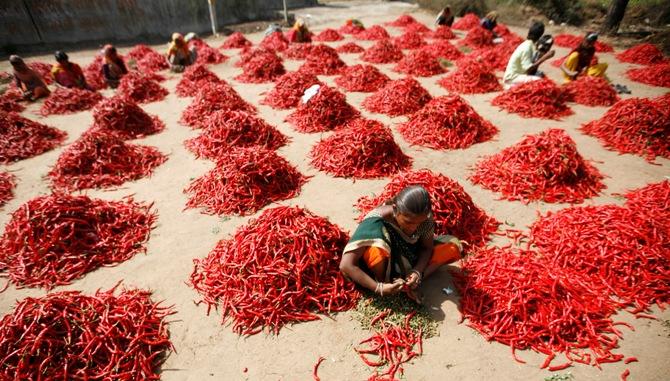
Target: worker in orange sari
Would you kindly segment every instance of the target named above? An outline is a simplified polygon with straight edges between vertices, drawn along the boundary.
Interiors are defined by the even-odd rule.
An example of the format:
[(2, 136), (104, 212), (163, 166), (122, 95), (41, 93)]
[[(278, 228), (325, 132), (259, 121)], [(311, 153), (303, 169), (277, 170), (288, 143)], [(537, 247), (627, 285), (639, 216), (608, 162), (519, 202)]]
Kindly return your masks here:
[(16, 55), (11, 55), (9, 61), (13, 68), (13, 74), (16, 86), (22, 91), (23, 100), (34, 101), (40, 98), (48, 96), (50, 92), (44, 80), (39, 73), (29, 68), (23, 60), (22, 58)]
[(441, 267), (462, 257), (462, 244), (455, 236), (435, 236), (434, 232), (435, 224), (432, 213), (432, 207), (429, 193), (422, 186), (409, 186), (400, 191), (395, 197), (368, 213), (358, 227), (345, 247), (339, 268), (349, 280), (382, 296), (404, 292), (412, 299), (418, 303), (422, 302), (421, 294), (418, 289), (423, 279), (428, 277)]
[(103, 75), (109, 87), (114, 88), (118, 87), (121, 79), (128, 71), (122, 58), (118, 55), (115, 47), (109, 44), (103, 47), (103, 51), (104, 63), (102, 67)]
[(567, 57), (560, 67), (563, 73), (565, 82), (569, 82), (576, 79), (581, 76), (605, 77), (605, 73), (608, 67), (607, 63), (598, 63), (594, 60), (595, 52), (595, 46), (598, 36), (596, 33), (588, 33), (579, 45)]
[(307, 27), (304, 20), (302, 18), (298, 18), (294, 24), (291, 30), (288, 32), (287, 37), (288, 41), (292, 43), (307, 43), (311, 42), (311, 38), (312, 34)]
[(67, 54), (62, 51), (57, 51), (55, 54), (56, 64), (52, 65), (51, 73), (58, 85), (68, 88), (90, 89), (86, 82), (86, 79), (80, 66), (75, 63), (70, 62)]
[(197, 51), (195, 46), (189, 47), (183, 36), (179, 33), (173, 33), (170, 45), (167, 51), (167, 58), (171, 71), (179, 73), (184, 71), (185, 67), (194, 64), (197, 59)]

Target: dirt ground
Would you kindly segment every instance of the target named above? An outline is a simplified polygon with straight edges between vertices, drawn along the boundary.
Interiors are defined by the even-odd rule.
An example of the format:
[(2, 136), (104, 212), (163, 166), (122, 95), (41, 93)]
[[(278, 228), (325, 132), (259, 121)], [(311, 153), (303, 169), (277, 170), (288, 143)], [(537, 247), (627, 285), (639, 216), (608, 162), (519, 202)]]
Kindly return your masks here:
[[(182, 190), (194, 179), (213, 167), (213, 162), (195, 159), (181, 143), (199, 133), (177, 123), (182, 111), (190, 102), (190, 98), (179, 98), (173, 93), (180, 76), (168, 73), (168, 80), (162, 84), (172, 92), (164, 101), (143, 105), (146, 111), (160, 116), (167, 126), (166, 131), (136, 142), (157, 147), (169, 156), (169, 160), (158, 168), (152, 177), (128, 183), (117, 189), (86, 191), (89, 196), (113, 200), (132, 194), (139, 201), (154, 202), (159, 218), (148, 244), (148, 252), (114, 267), (98, 269), (68, 286), (55, 289), (90, 292), (111, 287), (121, 280), (128, 286), (147, 288), (154, 291), (154, 298), (174, 305), (178, 313), (171, 317), (171, 337), (177, 352), (171, 354), (162, 368), (162, 379), (167, 380), (311, 380), (312, 367), (320, 355), (327, 358), (318, 371), (322, 380), (364, 380), (372, 373), (351, 348), (367, 335), (349, 312), (284, 328), (278, 336), (261, 334), (246, 338), (234, 334), (230, 328), (220, 324), (221, 318), (215, 311), (207, 317), (205, 307), (193, 304), (199, 296), (186, 283), (193, 268), (193, 259), (204, 257), (217, 243), (248, 221), (249, 217), (220, 217), (203, 215), (197, 210), (183, 210), (187, 199)], [(496, 194), (472, 184), (466, 179), (472, 166), (481, 156), (495, 153), (521, 139), (523, 135), (555, 127), (563, 128), (576, 142), (580, 153), (606, 175), (606, 188), (599, 197), (586, 201), (585, 205), (622, 204), (614, 194), (660, 181), (670, 173), (670, 161), (659, 158), (655, 166), (636, 156), (606, 151), (596, 139), (580, 133), (577, 129), (581, 124), (599, 118), (607, 108), (571, 105), (576, 114), (559, 121), (525, 119), (490, 106), (490, 100), (497, 94), (463, 96), (480, 114), (501, 129), (495, 139), (463, 150), (439, 151), (411, 146), (394, 130), (396, 140), (405, 152), (414, 158), (414, 169), (429, 168), (457, 180), (471, 196), (475, 203), (497, 219), (520, 228), (531, 224), (539, 213), (565, 208), (569, 205), (499, 201)], [(447, 272), (443, 271), (424, 283), (427, 303), (440, 323), (439, 336), (428, 340), (424, 345), (425, 354), (405, 367), (407, 380), (542, 380), (552, 374), (538, 368), (545, 356), (529, 351), (517, 352), (528, 363), (524, 365), (514, 362), (507, 346), (488, 342), (475, 331), (458, 322), (457, 298), (443, 294), (440, 289), (453, 285)], [(232, 65), (238, 60), (237, 51), (223, 51), (232, 58), (224, 64), (209, 66), (212, 71), (232, 84), (241, 96), (258, 107), (260, 115), (293, 140), (278, 152), (312, 178), (303, 188), (299, 196), (281, 203), (285, 205), (299, 205), (328, 218), (350, 232), (356, 228), (354, 203), (360, 196), (379, 193), (388, 179), (355, 181), (332, 177), (311, 168), (306, 153), (324, 134), (303, 134), (295, 132), (284, 120), (290, 111), (277, 111), (259, 104), (261, 94), (271, 88), (273, 84), (242, 84), (231, 79), (241, 71)], [(626, 312), (616, 317), (635, 326), (635, 332), (625, 331), (619, 352), (640, 359), (636, 364), (605, 364), (602, 370), (578, 364), (559, 374), (571, 372), (575, 380), (616, 380), (626, 367), (631, 371), (630, 380), (668, 380), (670, 372), (670, 332), (661, 323), (670, 319), (670, 311), (652, 310), (661, 320), (636, 319)], [(346, 18), (355, 17), (369, 25), (390, 21), (407, 12), (428, 25), (432, 24), (434, 16), (405, 3), (351, 1), (295, 11), (296, 15), (305, 17), (314, 31), (341, 25)], [(0, 224), (4, 226), (13, 211), (30, 199), (50, 192), (44, 177), (62, 151), (63, 147), (33, 158), (6, 167), (18, 177), (15, 198), (0, 210)], [(37, 114), (39, 105), (32, 105), (23, 114), (28, 117), (67, 131), (69, 135), (66, 145), (72, 143), (92, 122), (91, 112), (43, 118)], [(626, 85), (634, 93), (622, 97), (653, 97), (669, 91), (632, 82), (622, 74), (631, 65), (619, 63), (612, 54), (599, 54), (600, 60), (610, 64), (608, 73), (613, 82)], [(10, 313), (16, 299), (46, 294), (40, 289), (16, 289), (12, 286), (0, 295), (0, 315)], [(405, 119), (367, 113), (360, 105), (366, 94), (346, 92), (347, 100), (367, 117), (379, 120), (391, 127)], [(418, 79), (433, 96), (445, 95), (447, 91), (437, 85), (438, 76)], [(72, 60), (84, 65), (92, 61), (96, 51), (69, 52)], [(549, 77), (560, 82), (558, 69), (550, 65), (544, 65)], [(391, 78), (403, 77), (391, 70), (394, 65), (378, 65)], [(341, 54), (347, 64), (358, 63), (357, 55)], [(285, 60), (287, 70), (296, 70), (301, 62)], [(247, 35), (254, 43), (262, 40), (262, 32)], [(207, 39), (211, 46), (218, 46), (224, 37)], [(319, 78), (334, 87), (333, 76)], [(353, 40), (349, 36), (343, 42), (327, 43), (333, 47)], [(32, 58), (51, 62), (51, 55)], [(567, 49), (558, 48), (557, 57), (567, 54)], [(391, 34), (400, 34), (400, 29), (388, 27)], [(371, 46), (372, 42), (357, 41), (363, 47)], [(7, 61), (0, 63), (0, 70), (7, 70)], [(514, 28), (515, 32), (525, 36), (525, 30)], [(161, 52), (165, 46), (153, 46)]]

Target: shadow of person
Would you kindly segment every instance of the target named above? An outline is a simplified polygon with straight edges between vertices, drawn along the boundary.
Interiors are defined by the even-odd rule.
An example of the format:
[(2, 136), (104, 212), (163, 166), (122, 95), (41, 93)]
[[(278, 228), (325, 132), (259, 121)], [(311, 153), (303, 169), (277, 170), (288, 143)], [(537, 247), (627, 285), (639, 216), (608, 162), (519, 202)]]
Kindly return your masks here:
[(448, 265), (441, 268), (424, 281), (422, 286), (423, 298), (423, 304), (434, 320), (442, 322), (445, 318), (445, 308), (441, 308), (445, 301), (452, 303), (459, 308), (460, 296), (457, 291), (454, 277), (451, 273), (461, 274), (461, 268), (454, 265)]

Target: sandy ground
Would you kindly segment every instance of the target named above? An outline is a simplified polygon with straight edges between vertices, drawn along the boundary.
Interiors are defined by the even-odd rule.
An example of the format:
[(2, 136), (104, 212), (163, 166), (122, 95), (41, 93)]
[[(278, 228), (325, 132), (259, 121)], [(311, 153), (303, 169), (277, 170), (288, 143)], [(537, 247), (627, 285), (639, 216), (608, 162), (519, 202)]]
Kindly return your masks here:
[[(138, 143), (156, 146), (170, 158), (152, 176), (112, 190), (90, 190), (87, 195), (112, 200), (132, 194), (138, 200), (153, 202), (160, 217), (148, 243), (148, 252), (114, 267), (99, 269), (58, 290), (79, 290), (87, 292), (111, 287), (122, 279), (125, 285), (152, 289), (156, 298), (176, 307), (170, 328), (176, 352), (171, 354), (162, 368), (164, 380), (276, 380), (311, 379), (312, 368), (319, 355), (327, 358), (318, 372), (323, 380), (365, 380), (371, 373), (352, 350), (352, 346), (367, 335), (350, 312), (284, 328), (278, 336), (261, 334), (248, 338), (239, 337), (220, 323), (221, 317), (215, 312), (207, 317), (205, 307), (193, 304), (198, 295), (185, 284), (193, 268), (192, 259), (205, 257), (218, 240), (226, 238), (249, 218), (207, 216), (196, 210), (183, 210), (187, 197), (181, 192), (191, 181), (214, 166), (210, 161), (196, 159), (182, 145), (184, 140), (196, 136), (197, 132), (178, 124), (179, 116), (191, 99), (177, 98), (173, 92), (180, 76), (168, 74), (169, 80), (163, 84), (171, 93), (165, 100), (142, 106), (147, 112), (159, 115), (168, 127), (163, 133), (142, 139)], [(601, 116), (607, 108), (572, 105), (575, 114), (561, 121), (526, 119), (500, 111), (489, 104), (495, 94), (464, 96), (479, 113), (499, 127), (500, 132), (493, 141), (475, 145), (465, 150), (441, 151), (409, 146), (394, 129), (396, 140), (405, 152), (414, 158), (414, 168), (428, 168), (455, 178), (487, 213), (518, 228), (531, 224), (538, 213), (561, 209), (568, 205), (499, 201), (494, 193), (473, 185), (467, 179), (471, 166), (483, 155), (492, 154), (518, 141), (526, 134), (539, 132), (551, 127), (564, 128), (575, 141), (582, 156), (591, 160), (606, 177), (606, 191), (584, 204), (622, 203), (613, 194), (662, 180), (669, 173), (670, 161), (659, 158), (655, 166), (638, 157), (605, 150), (597, 140), (578, 132), (578, 126)], [(452, 284), (448, 274), (443, 271), (425, 283), (428, 304), (440, 322), (440, 335), (425, 342), (425, 355), (406, 366), (406, 378), (412, 380), (460, 379), (465, 380), (542, 380), (552, 373), (538, 369), (544, 356), (528, 351), (519, 353), (528, 363), (524, 365), (513, 362), (508, 346), (487, 342), (475, 331), (458, 322), (457, 299), (443, 295), (439, 290)], [(228, 62), (210, 67), (219, 76), (229, 81), (244, 98), (259, 107), (260, 115), (292, 138), (292, 142), (278, 152), (312, 178), (297, 197), (281, 204), (305, 207), (351, 231), (356, 228), (354, 203), (360, 196), (380, 192), (387, 180), (353, 180), (333, 178), (310, 167), (306, 155), (312, 145), (326, 134), (298, 134), (283, 120), (290, 111), (276, 111), (258, 104), (262, 93), (272, 88), (271, 84), (252, 85), (235, 82), (232, 78), (241, 71), (233, 66), (237, 58), (237, 51), (226, 51), (232, 58)], [(625, 331), (619, 352), (639, 358), (639, 363), (605, 365), (602, 371), (592, 367), (579, 365), (569, 369), (575, 380), (615, 380), (626, 367), (631, 370), (631, 380), (667, 380), (670, 373), (670, 334), (659, 321), (637, 320), (625, 312), (617, 317), (636, 326), (636, 332)], [(297, 15), (306, 16), (313, 31), (340, 26), (346, 18), (357, 16), (367, 25), (390, 21), (403, 13), (410, 13), (430, 26), (434, 16), (405, 3), (347, 2), (296, 11)], [(5, 225), (13, 211), (26, 201), (50, 192), (44, 177), (62, 151), (63, 147), (7, 167), (18, 177), (17, 196), (0, 211), (0, 224)], [(69, 135), (66, 145), (72, 143), (92, 122), (91, 112), (44, 118), (37, 115), (38, 105), (31, 105), (23, 115), (67, 131)], [(600, 60), (610, 64), (609, 75), (615, 83), (626, 84), (637, 97), (657, 96), (669, 90), (633, 83), (622, 75), (630, 65), (618, 63), (612, 54), (599, 54)], [(11, 285), (0, 297), (0, 314), (9, 314), (15, 301), (28, 296), (43, 296), (46, 291), (38, 289), (16, 289)], [(368, 113), (359, 106), (366, 94), (347, 92), (347, 100), (366, 116), (393, 126), (404, 119)], [(439, 77), (418, 79), (434, 97), (447, 93), (436, 84)], [(92, 61), (95, 51), (71, 52), (72, 60), (83, 65)], [(553, 80), (560, 81), (558, 69), (546, 64), (544, 69)], [(390, 69), (394, 65), (378, 65), (391, 78), (402, 77)], [(357, 54), (341, 56), (349, 64), (358, 63)], [(296, 70), (301, 62), (286, 60), (287, 70)], [(670, 320), (670, 311), (655, 311), (662, 320)], [(253, 42), (260, 42), (262, 34), (247, 35)], [(211, 46), (219, 46), (222, 37), (209, 39)], [(327, 43), (333, 47), (353, 40), (349, 37), (343, 42)], [(50, 55), (32, 58), (50, 62)], [(320, 77), (332, 86), (334, 77)], [(566, 49), (558, 48), (557, 57), (567, 53)], [(7, 61), (0, 63), (0, 70), (7, 70)], [(388, 28), (392, 34), (400, 34), (400, 29)], [(367, 47), (373, 42), (360, 41), (360, 45)], [(525, 35), (525, 30), (515, 29), (518, 34)]]

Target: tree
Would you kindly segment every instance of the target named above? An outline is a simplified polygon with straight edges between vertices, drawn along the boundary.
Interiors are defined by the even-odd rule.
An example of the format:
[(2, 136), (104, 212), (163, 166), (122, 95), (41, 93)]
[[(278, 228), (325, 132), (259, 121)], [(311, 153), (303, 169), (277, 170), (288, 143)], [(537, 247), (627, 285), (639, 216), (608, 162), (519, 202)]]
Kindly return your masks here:
[(625, 13), (626, 8), (630, 0), (612, 0), (604, 23), (601, 28), (601, 33), (606, 34), (613, 35), (617, 33), (618, 29), (623, 18)]

